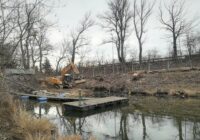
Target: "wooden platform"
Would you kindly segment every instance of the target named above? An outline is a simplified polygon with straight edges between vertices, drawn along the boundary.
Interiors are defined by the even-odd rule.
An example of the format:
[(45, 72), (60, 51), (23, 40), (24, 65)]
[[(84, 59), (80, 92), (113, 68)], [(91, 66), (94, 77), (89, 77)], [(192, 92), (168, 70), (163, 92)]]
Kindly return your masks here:
[[(53, 101), (66, 102), (70, 102), (77, 101), (80, 99), (76, 97), (63, 97), (49, 96), (36, 95), (30, 94), (25, 94), (17, 93), (14, 95), (21, 96), (29, 96), (29, 99), (33, 99), (37, 100), (37, 99), (42, 97), (46, 97), (48, 101)], [(91, 98), (83, 98), (83, 100), (87, 100)]]
[(128, 99), (123, 97), (116, 97), (112, 96), (112, 97), (99, 98), (95, 98), (86, 100), (82, 100), (80, 103), (80, 101), (72, 102), (63, 103), (64, 109), (67, 110), (86, 111), (89, 110), (93, 110), (97, 108), (103, 108), (107, 106), (111, 106), (119, 104), (128, 103)]
[(111, 105), (104, 107), (97, 109), (99, 108), (95, 109), (97, 108), (94, 109), (83, 111), (65, 110), (63, 110), (64, 116), (68, 117), (83, 118), (98, 114), (99, 114), (110, 111), (116, 111), (122, 108), (127, 106), (128, 102), (125, 102), (120, 104), (115, 105)]

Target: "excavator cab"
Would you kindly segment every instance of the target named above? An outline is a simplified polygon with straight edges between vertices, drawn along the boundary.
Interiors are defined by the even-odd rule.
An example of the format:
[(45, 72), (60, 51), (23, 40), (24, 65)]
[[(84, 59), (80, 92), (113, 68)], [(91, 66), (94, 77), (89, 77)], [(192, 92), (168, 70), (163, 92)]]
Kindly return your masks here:
[(65, 74), (64, 79), (63, 80), (67, 82), (72, 82), (73, 78), (71, 74)]
[(72, 86), (72, 84), (73, 78), (71, 74), (65, 74), (63, 78), (63, 83), (62, 81), (63, 85), (63, 88), (71, 88)]
[(80, 74), (79, 73), (79, 71), (77, 67), (72, 63), (70, 63), (70, 64), (62, 69), (61, 72), (62, 79), (61, 80), (63, 84), (63, 87), (66, 88), (71, 88), (72, 87), (74, 75)]

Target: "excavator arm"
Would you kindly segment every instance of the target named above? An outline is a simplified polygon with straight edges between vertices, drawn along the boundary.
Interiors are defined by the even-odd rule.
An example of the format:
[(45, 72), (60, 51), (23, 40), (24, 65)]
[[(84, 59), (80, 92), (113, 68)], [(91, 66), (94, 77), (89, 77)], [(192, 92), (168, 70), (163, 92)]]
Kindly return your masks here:
[(77, 67), (72, 63), (68, 64), (70, 65), (64, 67), (61, 71), (61, 76), (57, 77), (59, 76), (55, 77), (48, 77), (46, 80), (49, 84), (59, 86), (57, 85), (62, 85), (64, 81), (65, 75), (68, 74), (73, 74), (71, 73), (79, 74), (80, 73)]
[(68, 66), (64, 67), (61, 71), (62, 81), (63, 79), (65, 75), (65, 74), (69, 74), (73, 73), (78, 74), (80, 73), (77, 67), (75, 67), (77, 66), (72, 63), (71, 62)]

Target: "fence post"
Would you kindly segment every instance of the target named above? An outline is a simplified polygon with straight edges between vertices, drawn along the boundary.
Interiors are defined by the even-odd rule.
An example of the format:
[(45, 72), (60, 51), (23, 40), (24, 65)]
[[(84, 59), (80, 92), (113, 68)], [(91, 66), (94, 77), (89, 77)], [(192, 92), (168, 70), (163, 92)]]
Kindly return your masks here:
[(133, 73), (133, 62), (132, 60), (131, 66), (131, 70)]
[(167, 62), (167, 69), (168, 71), (170, 67), (169, 63), (169, 59)]
[(95, 67), (93, 65), (93, 77), (95, 77)]
[(148, 72), (150, 72), (151, 68), (150, 64), (150, 60), (148, 63)]
[(190, 68), (193, 68), (192, 59), (190, 54), (189, 57)]
[(81, 106), (82, 97), (81, 92), (81, 90), (79, 90), (79, 106)]
[(115, 73), (114, 66), (114, 61), (113, 64), (113, 75)]

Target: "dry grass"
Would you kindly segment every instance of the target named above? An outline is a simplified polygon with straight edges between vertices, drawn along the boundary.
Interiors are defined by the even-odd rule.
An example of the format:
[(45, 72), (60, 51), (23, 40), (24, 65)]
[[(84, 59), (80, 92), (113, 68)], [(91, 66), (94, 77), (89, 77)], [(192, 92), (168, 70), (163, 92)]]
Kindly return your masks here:
[(83, 88), (94, 89), (94, 87), (103, 87), (108, 90), (110, 89), (116, 93), (121, 92), (121, 89), (126, 89), (123, 91), (132, 91), (133, 93), (140, 92), (145, 92), (147, 96), (148, 95), (155, 95), (159, 90), (166, 92), (167, 90), (168, 95), (175, 95), (181, 93), (179, 92), (183, 92), (186, 94), (184, 95), (195, 97), (193, 96), (199, 97), (200, 95), (200, 71), (198, 70), (191, 70), (179, 69), (181, 70), (176, 70), (161, 72), (148, 73), (144, 73), (144, 77), (138, 80), (132, 80), (133, 77), (129, 74), (122, 74), (110, 75), (106, 77), (104, 75), (103, 79), (105, 80), (101, 81), (93, 79), (88, 79), (86, 83), (82, 86)]
[(7, 93), (0, 93), (0, 126), (4, 131), (4, 133), (7, 133), (7, 137), (15, 139), (26, 140), (50, 140), (51, 136), (51, 131), (53, 127), (53, 126), (48, 120), (44, 119), (40, 119), (34, 118), (29, 114), (21, 109), (20, 110), (19, 102), (13, 100), (12, 96)]
[[(8, 94), (4, 93), (5, 94), (0, 93), (0, 100), (1, 98), (0, 107), (0, 128), (4, 128), (4, 132), (1, 133), (7, 133), (7, 137), (8, 139), (21, 140), (52, 140), (52, 136), (51, 132), (54, 128), (55, 131), (55, 128), (53, 124), (48, 121), (48, 120), (43, 118), (39, 119), (35, 118), (25, 111), (20, 108), (18, 103), (17, 102), (13, 102), (12, 96)], [(54, 139), (58, 140), (82, 140), (81, 136), (73, 135), (75, 136), (59, 136)], [(92, 136), (89, 140), (95, 140)], [(55, 134), (56, 137), (59, 134)]]
[(82, 139), (81, 136), (64, 136), (66, 137), (62, 136), (59, 136), (57, 140), (81, 140)]
[[(0, 101), (1, 99), (0, 106), (0, 124), (1, 132), (0, 133), (7, 133), (6, 136), (7, 139), (22, 140), (52, 140), (52, 136), (51, 132), (54, 128), (55, 131), (55, 128), (53, 124), (48, 121), (48, 120), (43, 118), (39, 119), (35, 118), (30, 114), (27, 112), (21, 109), (18, 103), (19, 102), (14, 102), (14, 101), (10, 95), (6, 93), (0, 93)], [(82, 140), (81, 136), (73, 135), (75, 136), (59, 136), (54, 139), (58, 140)], [(92, 136), (89, 140), (95, 140)], [(56, 137), (59, 134), (55, 134)], [(3, 127), (4, 131), (2, 131)]]
[[(64, 136), (58, 136), (60, 137), (56, 140), (82, 140), (81, 136), (77, 135), (73, 135), (75, 136), (68, 136), (62, 137)], [(88, 140), (96, 140), (92, 135)]]
[[(49, 122), (49, 120), (43, 118), (39, 119), (35, 118), (30, 114), (24, 110), (20, 107), (20, 102), (16, 100), (14, 100), (12, 96), (8, 93), (5, 87), (5, 83), (1, 77), (0, 78), (0, 139), (19, 140), (52, 140), (53, 136), (51, 133), (55, 128), (53, 124)], [(58, 135), (60, 134), (54, 134), (54, 136), (59, 136), (54, 138), (57, 140), (81, 140), (81, 136), (72, 136), (62, 137)]]
[[(20, 103), (13, 100), (12, 96), (6, 93), (0, 93), (0, 125), (1, 133), (5, 134), (6, 139), (23, 140), (52, 140), (52, 136), (51, 132), (54, 128), (55, 131), (55, 129), (54, 125), (49, 122), (48, 120), (43, 118), (39, 119), (35, 118), (25, 111), (20, 108), (19, 104)], [(54, 139), (59, 140), (82, 140), (81, 136), (73, 135), (75, 136), (59, 136)], [(95, 140), (92, 136), (89, 140)], [(59, 134), (55, 134), (56, 137)], [(0, 139), (2, 139), (1, 136)]]
[(41, 140), (45, 139), (46, 140), (50, 140), (51, 138), (51, 130), (53, 129), (53, 125), (46, 119), (41, 119), (33, 118), (31, 115), (26, 112), (22, 110), (19, 111), (19, 112), (14, 115), (14, 119), (15, 125), (14, 129), (12, 129), (13, 135), (13, 137), (20, 139), (29, 140)]

